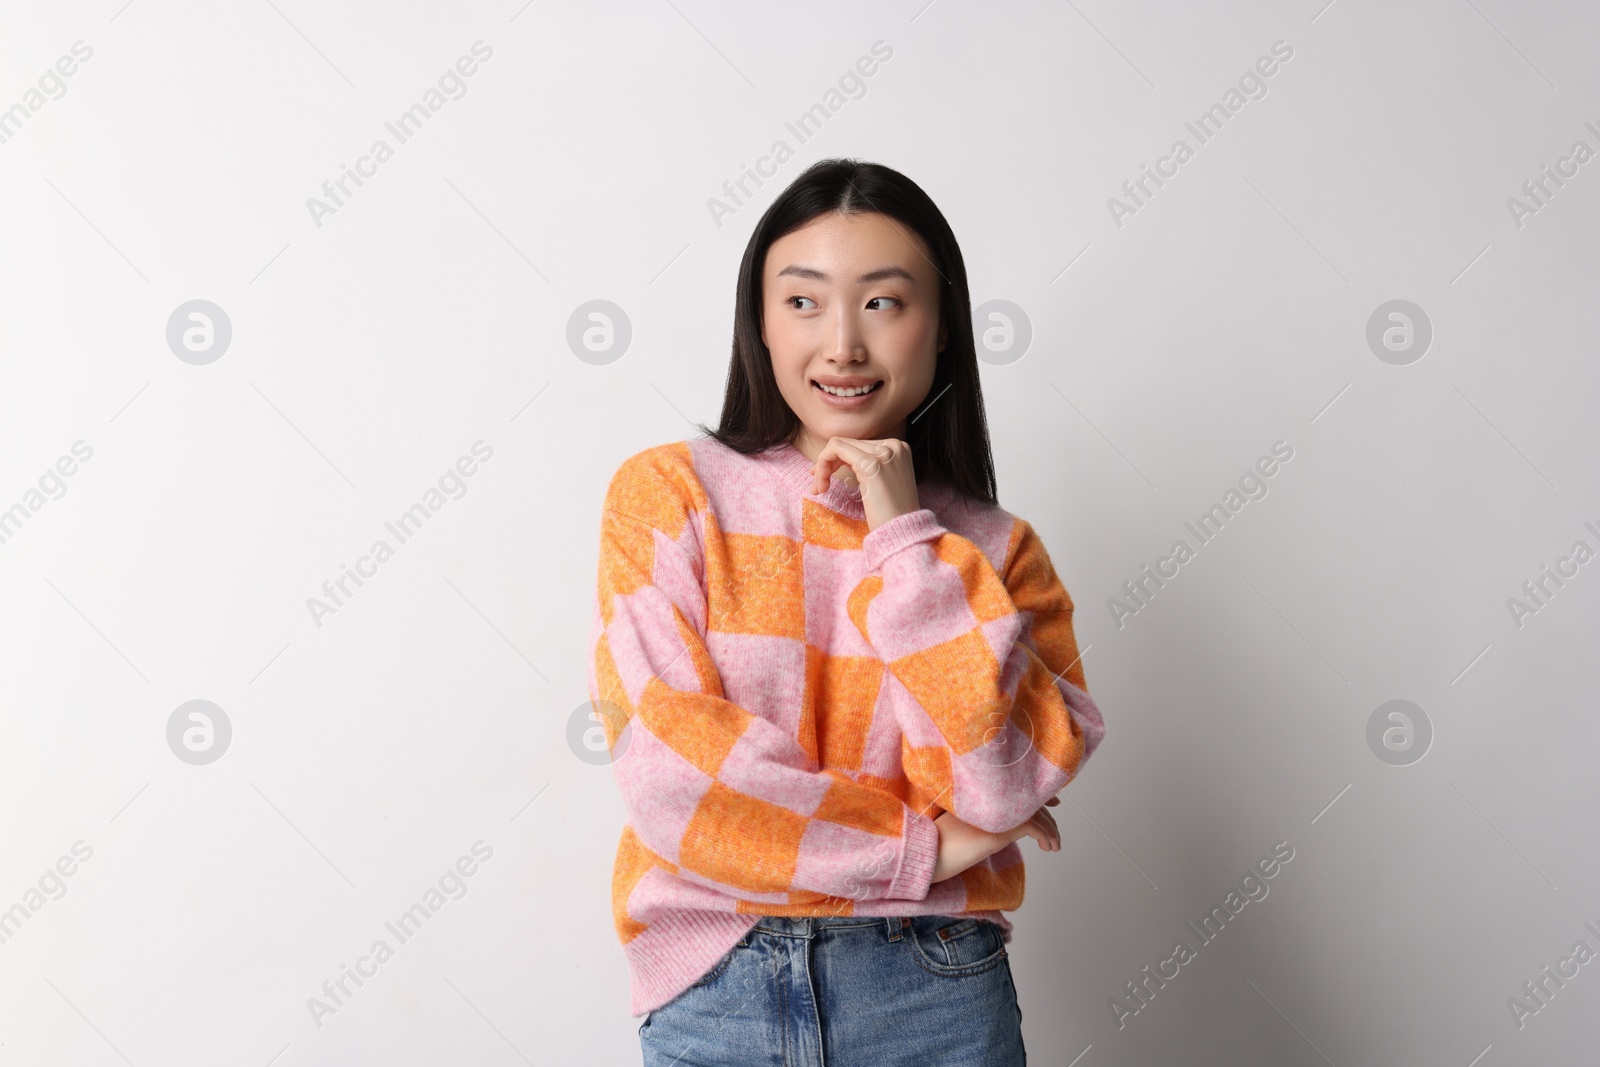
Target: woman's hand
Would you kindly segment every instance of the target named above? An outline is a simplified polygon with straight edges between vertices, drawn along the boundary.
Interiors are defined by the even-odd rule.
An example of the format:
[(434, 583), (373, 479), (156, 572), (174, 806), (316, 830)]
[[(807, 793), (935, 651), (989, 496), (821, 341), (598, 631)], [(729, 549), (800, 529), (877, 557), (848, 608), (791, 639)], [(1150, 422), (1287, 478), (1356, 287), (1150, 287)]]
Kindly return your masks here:
[(977, 864), (1023, 836), (1033, 836), (1042, 851), (1059, 851), (1061, 846), (1059, 830), (1053, 816), (1045, 808), (1059, 804), (1059, 798), (1053, 796), (1025, 822), (1002, 833), (990, 833), (967, 824), (948, 811), (934, 820), (939, 832), (939, 846), (936, 864), (931, 881), (936, 884)]
[(921, 509), (910, 445), (899, 439), (855, 439), (831, 437), (820, 453), (813, 467), (813, 493), (825, 492), (834, 472), (843, 468), (842, 480), (855, 482), (860, 488), (869, 532), (891, 519)]

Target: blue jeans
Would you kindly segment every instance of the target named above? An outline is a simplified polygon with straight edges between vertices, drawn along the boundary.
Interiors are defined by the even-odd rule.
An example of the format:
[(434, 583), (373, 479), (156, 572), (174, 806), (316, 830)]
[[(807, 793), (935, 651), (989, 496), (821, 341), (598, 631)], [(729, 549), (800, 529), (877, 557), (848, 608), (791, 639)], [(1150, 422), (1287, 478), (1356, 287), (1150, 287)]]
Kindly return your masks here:
[(986, 920), (938, 915), (903, 917), (838, 916), (793, 919), (765, 916), (698, 982), (647, 1016), (639, 1029), (645, 1067), (901, 1067), (1014, 1067), (1025, 1063), (1018, 1002), (1000, 929)]

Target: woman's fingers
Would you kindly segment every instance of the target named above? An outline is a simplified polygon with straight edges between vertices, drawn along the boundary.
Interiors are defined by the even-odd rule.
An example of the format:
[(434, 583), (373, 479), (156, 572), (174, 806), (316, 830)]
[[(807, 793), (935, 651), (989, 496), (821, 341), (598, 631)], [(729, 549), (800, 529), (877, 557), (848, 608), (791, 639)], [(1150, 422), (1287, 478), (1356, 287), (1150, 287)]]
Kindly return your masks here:
[(1044, 832), (1048, 840), (1041, 842), (1041, 847), (1048, 851), (1058, 851), (1060, 847), (1060, 832), (1052, 814), (1042, 807), (1035, 813), (1034, 820)]
[[(880, 460), (881, 442), (870, 442), (834, 436), (822, 449), (815, 464), (814, 493), (825, 492), (834, 472), (841, 467), (849, 467), (859, 482), (876, 474), (876, 465)], [(874, 451), (870, 452), (863, 446), (874, 445)]]
[(813, 495), (825, 492), (833, 475), (843, 468), (848, 468), (850, 474), (845, 479), (860, 489), (869, 531), (901, 515), (917, 510), (921, 507), (912, 452), (908, 442), (896, 438), (860, 439), (833, 437), (824, 445), (813, 465)]
[(1055, 819), (1045, 806), (1041, 806), (1024, 822), (1003, 835), (1006, 840), (1015, 841), (1025, 836), (1033, 838), (1042, 851), (1059, 851), (1061, 846), (1061, 835)]
[(1052, 851), (1059, 851), (1061, 846), (1061, 837), (1059, 828), (1052, 813), (1048, 812), (1045, 808), (1059, 805), (1060, 797), (1052, 797), (1046, 801), (1046, 805), (1037, 811), (1048, 823), (1053, 842)]
[(849, 459), (844, 453), (841, 446), (846, 442), (844, 438), (834, 437), (829, 440), (820, 451), (813, 469), (813, 493), (825, 492), (832, 479), (832, 475), (841, 467), (853, 467)]
[(1025, 837), (1032, 837), (1043, 852), (1051, 850), (1052, 835), (1049, 825), (1045, 822), (1040, 810), (1033, 814), (1026, 821), (1015, 828), (1006, 836), (1015, 841)]

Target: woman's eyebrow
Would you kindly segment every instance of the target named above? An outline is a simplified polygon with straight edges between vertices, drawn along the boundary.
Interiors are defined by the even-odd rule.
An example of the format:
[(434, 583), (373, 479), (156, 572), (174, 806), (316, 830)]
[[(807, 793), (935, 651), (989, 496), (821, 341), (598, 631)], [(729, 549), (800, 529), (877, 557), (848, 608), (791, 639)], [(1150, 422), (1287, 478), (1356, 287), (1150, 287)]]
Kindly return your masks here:
[[(915, 282), (915, 278), (906, 270), (897, 266), (889, 266), (872, 271), (862, 275), (857, 279), (858, 283), (868, 283), (893, 277), (903, 279), (909, 282)], [(778, 277), (789, 275), (825, 282), (832, 280), (827, 274), (813, 268), (797, 265), (791, 265), (778, 272)]]

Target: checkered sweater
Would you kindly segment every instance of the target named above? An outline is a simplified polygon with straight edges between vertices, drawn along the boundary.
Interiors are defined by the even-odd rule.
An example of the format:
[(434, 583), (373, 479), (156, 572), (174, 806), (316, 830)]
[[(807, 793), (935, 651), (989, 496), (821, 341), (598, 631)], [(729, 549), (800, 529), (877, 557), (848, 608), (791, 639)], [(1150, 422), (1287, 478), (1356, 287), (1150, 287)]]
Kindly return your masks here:
[(1104, 735), (1102, 717), (1087, 692), (1072, 625), (1073, 605), (1033, 527), (1004, 510), (973, 500), (942, 481), (919, 482), (920, 508), (869, 531), (859, 491), (835, 480), (822, 494), (811, 494), (810, 461), (790, 444), (747, 456), (704, 437), (648, 448), (623, 462), (608, 486), (601, 521), (597, 592), (589, 644), (589, 684), (627, 811), (613, 870), (613, 915), (630, 971), (632, 1015), (658, 1008), (701, 977), (763, 916), (970, 914), (995, 921), (1009, 942), (1012, 928), (1000, 910), (1020, 907), (1025, 889), (1022, 853), (1015, 843), (957, 876), (930, 885), (940, 838), (933, 819), (946, 811), (983, 830), (1002, 831), (1020, 824), (1075, 777)]

